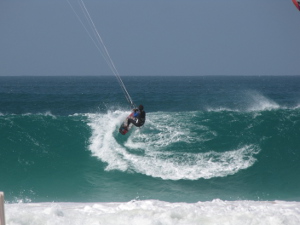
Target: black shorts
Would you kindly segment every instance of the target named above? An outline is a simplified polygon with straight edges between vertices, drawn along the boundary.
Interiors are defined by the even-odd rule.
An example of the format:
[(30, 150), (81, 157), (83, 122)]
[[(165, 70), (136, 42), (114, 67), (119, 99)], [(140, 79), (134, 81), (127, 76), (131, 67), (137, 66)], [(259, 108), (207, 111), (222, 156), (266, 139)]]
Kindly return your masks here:
[(141, 123), (137, 122), (138, 120), (139, 119), (134, 119), (130, 118), (129, 120), (128, 118), (128, 126), (131, 122), (133, 124), (137, 127), (139, 127), (143, 125), (145, 123)]

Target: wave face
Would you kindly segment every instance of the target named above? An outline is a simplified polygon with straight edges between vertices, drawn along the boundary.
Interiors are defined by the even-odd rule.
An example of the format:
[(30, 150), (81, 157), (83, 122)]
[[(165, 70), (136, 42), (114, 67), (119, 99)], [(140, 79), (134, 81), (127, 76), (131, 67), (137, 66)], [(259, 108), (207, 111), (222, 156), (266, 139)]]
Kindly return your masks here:
[(0, 150), (0, 190), (4, 191), (7, 202), (126, 202), (134, 199), (139, 200), (153, 199), (171, 202), (187, 202), (210, 201), (214, 199), (229, 200), (272, 200), (299, 201), (300, 145), (300, 97), (300, 77), (124, 77), (124, 82), (137, 104), (144, 104), (147, 114), (147, 121), (143, 128), (134, 128), (125, 136), (118, 134), (119, 126), (129, 113), (125, 98), (113, 77), (0, 77), (0, 131), (1, 135)]

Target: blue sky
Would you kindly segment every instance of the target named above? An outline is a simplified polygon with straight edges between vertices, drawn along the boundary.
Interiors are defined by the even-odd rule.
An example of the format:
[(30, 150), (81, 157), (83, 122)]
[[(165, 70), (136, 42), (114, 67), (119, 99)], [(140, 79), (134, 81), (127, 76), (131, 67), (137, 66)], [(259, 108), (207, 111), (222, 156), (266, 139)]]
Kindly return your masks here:
[[(121, 75), (300, 75), (300, 55), (299, 51), (300, 35), (300, 14), (290, 0), (276, 0), (270, 1), (254, 0), (250, 1), (240, 0), (128, 0), (84, 0), (87, 7), (95, 23), (118, 70)], [(99, 52), (77, 19), (66, 0), (1, 0), (0, 5), (0, 76), (23, 75), (111, 75), (112, 73)], [(76, 6), (77, 0), (69, 0)]]

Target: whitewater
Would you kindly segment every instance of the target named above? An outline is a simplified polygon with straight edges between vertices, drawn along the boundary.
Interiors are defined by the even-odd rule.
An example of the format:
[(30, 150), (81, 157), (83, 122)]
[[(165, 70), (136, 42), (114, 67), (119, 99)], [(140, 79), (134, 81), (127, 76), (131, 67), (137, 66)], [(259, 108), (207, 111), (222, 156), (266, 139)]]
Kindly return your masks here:
[(125, 225), (129, 224), (134, 225), (146, 224), (144, 225), (157, 225), (161, 224), (170, 225), (180, 225), (187, 224), (194, 225), (205, 224), (209, 225), (218, 224), (245, 224), (268, 225), (279, 225), (284, 224), (295, 225), (299, 224), (300, 218), (300, 203), (275, 201), (271, 202), (247, 201), (222, 201), (218, 199), (209, 202), (199, 202), (191, 204), (185, 203), (171, 203), (154, 200), (136, 201), (132, 201), (125, 203), (46, 203), (10, 204), (6, 206), (7, 214), (7, 224), (12, 225), (29, 225), (51, 224), (55, 225), (62, 224), (72, 224), (76, 225), (87, 224), (94, 225), (99, 224), (114, 225), (116, 224)]
[[(203, 142), (203, 136), (196, 133), (192, 133), (190, 129), (186, 128), (181, 129), (187, 121), (184, 121), (181, 115), (173, 115), (159, 116), (155, 113), (150, 115), (147, 121), (147, 128), (142, 128), (144, 132), (139, 129), (135, 129), (125, 142), (120, 145), (115, 137), (115, 132), (120, 122), (126, 118), (127, 114), (118, 111), (114, 111), (103, 115), (87, 115), (91, 122), (88, 124), (92, 127), (93, 134), (90, 140), (91, 144), (89, 147), (93, 155), (101, 159), (101, 161), (108, 163), (106, 170), (117, 170), (126, 171), (130, 170), (147, 175), (164, 179), (178, 180), (182, 179), (195, 180), (202, 178), (222, 177), (233, 174), (242, 169), (245, 169), (253, 165), (256, 160), (253, 156), (259, 152), (259, 148), (254, 146), (243, 146), (237, 149), (232, 149), (223, 153), (211, 151), (203, 153), (199, 153), (183, 151), (176, 152), (172, 151), (172, 146), (179, 143), (189, 145)], [(201, 126), (196, 129), (204, 132), (204, 136), (208, 136), (207, 132), (208, 128), (204, 126)], [(167, 148), (169, 151), (160, 151)], [(189, 120), (193, 115), (189, 115)], [(195, 114), (195, 112), (191, 112), (190, 114)], [(102, 129), (104, 125), (106, 129)]]

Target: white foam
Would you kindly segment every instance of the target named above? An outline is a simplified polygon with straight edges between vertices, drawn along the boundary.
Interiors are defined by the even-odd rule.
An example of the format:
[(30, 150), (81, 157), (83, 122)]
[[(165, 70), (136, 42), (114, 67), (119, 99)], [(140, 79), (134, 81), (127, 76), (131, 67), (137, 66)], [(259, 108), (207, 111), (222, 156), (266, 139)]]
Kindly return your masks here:
[[(56, 116), (51, 113), (50, 111), (47, 111), (43, 113), (25, 113), (21, 115), (26, 116), (32, 116), (33, 115), (44, 116), (49, 117), (47, 116), (54, 118), (52, 119), (56, 119)], [(14, 115), (13, 113), (12, 115)]]
[(274, 201), (270, 202), (254, 201), (228, 201), (214, 200), (209, 202), (185, 203), (172, 203), (155, 200), (146, 200), (144, 201), (134, 201), (122, 203), (49, 203), (5, 204), (6, 216), (6, 221), (7, 225), (45, 225), (49, 224), (54, 225), (83, 225), (81, 224), (90, 225), (98, 224), (113, 225), (117, 224), (124, 225), (156, 225), (161, 224), (168, 225), (214, 225), (221, 224), (242, 225), (246, 224), (265, 225), (296, 225), (300, 224), (300, 202), (294, 202)]
[(206, 111), (211, 112), (220, 112), (224, 111), (235, 112), (239, 112), (239, 110), (233, 109), (226, 107), (208, 107), (207, 106)]
[[(147, 128), (138, 129), (134, 128), (128, 135), (128, 139), (122, 144), (118, 143), (116, 137), (120, 136), (117, 131), (121, 121), (128, 115), (128, 112), (115, 111), (104, 114), (88, 114), (89, 120), (89, 124), (92, 129), (92, 134), (89, 147), (93, 155), (97, 157), (108, 164), (105, 170), (112, 170), (131, 171), (144, 174), (150, 176), (165, 179), (177, 180), (181, 179), (196, 180), (200, 178), (208, 179), (214, 177), (222, 177), (234, 174), (253, 165), (256, 160), (253, 156), (261, 150), (256, 146), (252, 145), (243, 146), (235, 149), (220, 153), (213, 151), (199, 153), (189, 153), (185, 148), (183, 152), (172, 151), (172, 145), (180, 143), (192, 143), (201, 141), (202, 137), (192, 133), (185, 124), (184, 114), (180, 114), (171, 116), (166, 115), (159, 117), (160, 121), (156, 121), (158, 117), (148, 114), (147, 121)], [(206, 127), (199, 127), (209, 132)], [(143, 133), (143, 129), (147, 129), (147, 133)], [(136, 150), (140, 154), (134, 154)]]

